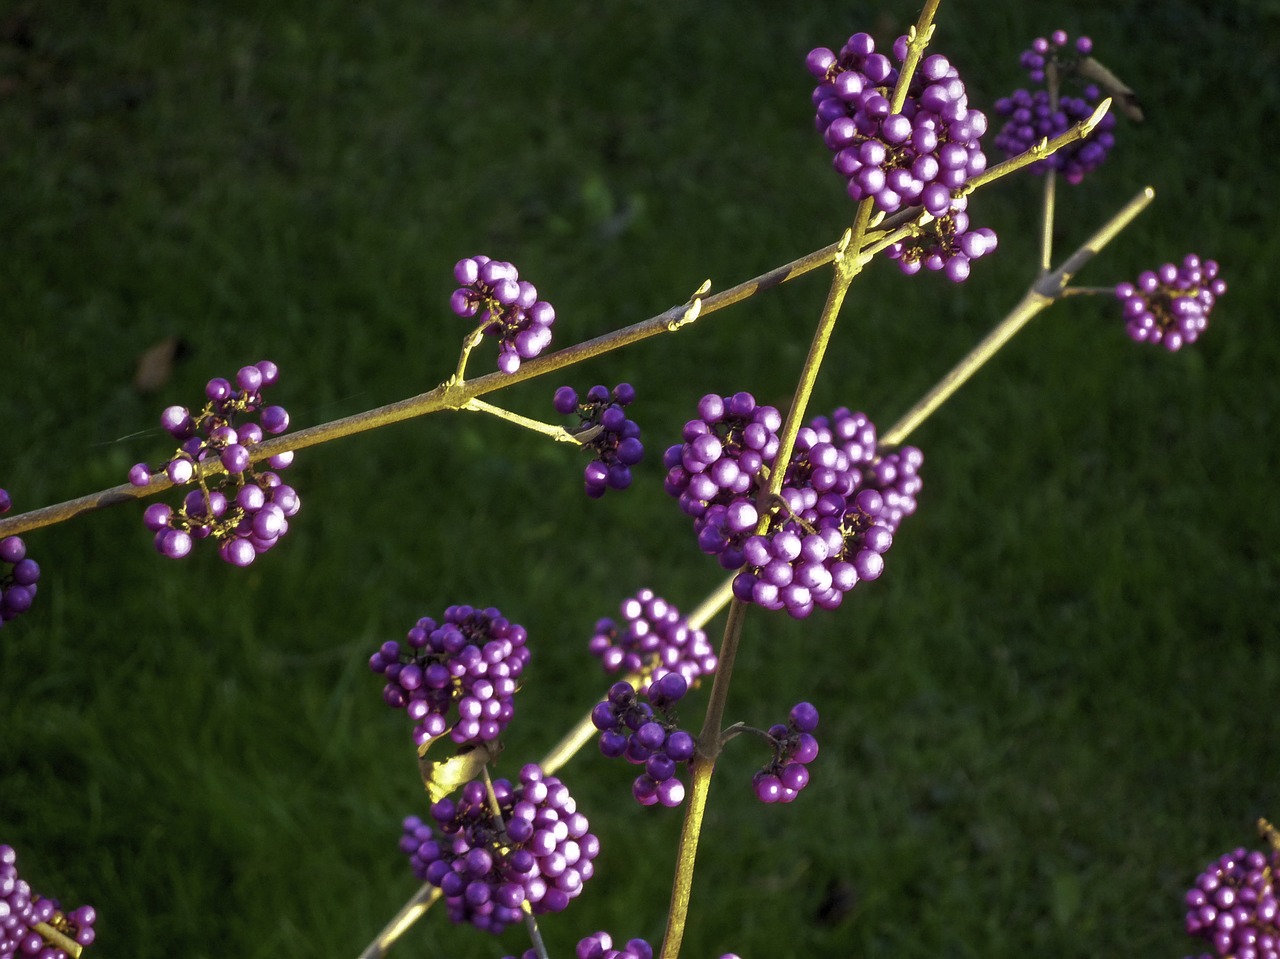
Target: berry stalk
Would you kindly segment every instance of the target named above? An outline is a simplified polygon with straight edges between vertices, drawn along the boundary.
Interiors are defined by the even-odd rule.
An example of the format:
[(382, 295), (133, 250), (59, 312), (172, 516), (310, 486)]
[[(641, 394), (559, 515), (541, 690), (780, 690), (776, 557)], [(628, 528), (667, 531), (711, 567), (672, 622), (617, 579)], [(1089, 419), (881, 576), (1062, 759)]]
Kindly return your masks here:
[(84, 948), (73, 939), (65, 935), (48, 923), (38, 922), (31, 927), (32, 931), (42, 937), (49, 946), (63, 951), (72, 959), (80, 959)]
[(387, 924), (378, 935), (360, 954), (358, 959), (382, 959), (403, 934), (442, 897), (441, 889), (428, 881), (422, 885)]
[(718, 654), (719, 664), (715, 673), (696, 753), (690, 765), (690, 783), (686, 813), (677, 847), (677, 861), (667, 925), (660, 953), (661, 959), (677, 959), (686, 923), (699, 838), (716, 759), (722, 746), (721, 731), (731, 675), (739, 642), (747, 604), (735, 599), (730, 604), (722, 643)]
[(549, 437), (558, 442), (581, 445), (582, 440), (562, 427), (550, 425), (542, 422), (504, 409), (472, 397), (462, 408), (463, 410), (487, 413), (495, 417)]
[[(881, 438), (886, 445), (899, 444), (1041, 310), (1072, 291), (1068, 280), (1142, 211), (1154, 198), (1154, 191), (1146, 187), (1058, 268), (1033, 286), (1018, 305), (972, 351)], [(674, 881), (668, 930), (662, 956), (677, 956), (687, 913), (701, 824), (715, 762), (722, 744), (721, 733), (730, 676), (740, 637), (745, 604), (732, 602), (699, 745), (699, 753), (692, 764), (686, 817), (677, 852), (677, 873)], [(361, 959), (378, 959), (439, 897), (439, 891), (426, 883), (361, 955)], [(589, 714), (549, 752), (543, 764), (548, 774), (561, 767), (595, 734)], [(732, 595), (730, 576), (688, 618), (698, 629), (716, 615)], [(832, 307), (838, 285), (834, 280), (824, 319)]]
[(1006, 344), (1018, 332), (1036, 315), (1065, 295), (1069, 279), (1135, 218), (1154, 198), (1154, 189), (1147, 187), (1141, 191), (1074, 252), (1055, 270), (1038, 279), (1007, 315), (950, 371), (898, 421), (882, 434), (881, 442), (888, 446), (900, 444)]
[[(679, 305), (648, 319), (527, 362), (513, 373), (495, 372), (464, 382), (451, 379), (429, 391), (377, 408), (266, 440), (250, 448), (251, 464), (279, 455), (448, 409), (459, 409), (476, 397), (594, 358), (663, 333), (673, 332), (700, 316), (721, 310), (832, 263), (843, 248), (841, 240), (717, 293)], [(151, 477), (149, 483), (141, 486), (125, 483), (66, 501), (0, 519), (0, 538), (54, 525), (86, 513), (156, 495), (176, 485), (163, 473)], [(1051, 155), (1057, 150), (1087, 136), (1111, 104), (1107, 98), (1093, 116), (1052, 139), (988, 169), (968, 181), (960, 191), (962, 195)], [(920, 207), (900, 211), (876, 226), (893, 231), (885, 235), (878, 229), (868, 235), (873, 241), (860, 249), (857, 260), (860, 264), (892, 243), (910, 235), (912, 223), (922, 215)], [(226, 471), (215, 457), (196, 466), (200, 476), (205, 478)]]
[[(1056, 201), (1056, 168), (1050, 167), (1046, 172), (1043, 191), (1041, 229), (1041, 273), (1048, 273), (1052, 266), (1052, 248)], [(1046, 64), (1046, 82), (1050, 108), (1053, 112), (1058, 109), (1059, 93), (1059, 77), (1057, 65), (1053, 59)]]
[[(584, 746), (598, 735), (599, 731), (593, 723), (590, 709), (585, 716), (568, 731), (546, 755), (540, 764), (548, 774), (554, 773), (570, 760)], [(691, 629), (703, 629), (732, 599), (732, 577), (728, 577), (686, 618)], [(635, 686), (640, 682), (641, 672), (632, 672), (623, 676), (621, 680)]]
[(907, 53), (900, 70), (899, 78), (891, 99), (891, 113), (897, 114), (901, 112), (906, 101), (911, 80), (935, 29), (933, 22), (941, 0), (927, 0), (916, 24), (908, 33), (908, 46)]
[(989, 183), (1047, 158), (1062, 149), (1090, 135), (1108, 112), (1113, 100), (1108, 97), (1102, 100), (1091, 115), (1055, 137), (1045, 140), (1002, 162), (990, 167), (968, 180), (959, 192), (963, 196)]

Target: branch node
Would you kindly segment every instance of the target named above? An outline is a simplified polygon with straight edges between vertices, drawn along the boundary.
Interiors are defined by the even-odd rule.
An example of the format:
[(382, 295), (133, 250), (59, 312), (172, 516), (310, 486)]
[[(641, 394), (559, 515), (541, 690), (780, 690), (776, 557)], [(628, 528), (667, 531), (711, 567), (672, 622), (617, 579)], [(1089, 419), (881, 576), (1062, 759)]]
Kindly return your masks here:
[(667, 321), (666, 327), (669, 332), (674, 332), (696, 320), (701, 313), (702, 305), (701, 296), (711, 289), (711, 280), (706, 278), (695, 292), (684, 311), (679, 318)]

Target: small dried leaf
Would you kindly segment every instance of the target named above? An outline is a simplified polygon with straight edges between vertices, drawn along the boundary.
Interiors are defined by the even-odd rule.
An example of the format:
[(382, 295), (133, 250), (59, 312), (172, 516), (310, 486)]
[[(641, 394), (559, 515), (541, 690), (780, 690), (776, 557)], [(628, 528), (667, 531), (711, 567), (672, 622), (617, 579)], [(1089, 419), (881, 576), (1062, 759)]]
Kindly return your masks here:
[(1139, 105), (1136, 93), (1105, 66), (1091, 56), (1078, 61), (1077, 68), (1082, 77), (1089, 81), (1097, 84), (1113, 97), (1116, 104), (1127, 117), (1134, 122), (1142, 122), (1144, 115)]
[(500, 748), (495, 744), (480, 745), (441, 761), (433, 762), (425, 760), (425, 753), (436, 740), (432, 740), (419, 747), (419, 767), (427, 793), (432, 803), (439, 801), (478, 776), (485, 765), (497, 757)]

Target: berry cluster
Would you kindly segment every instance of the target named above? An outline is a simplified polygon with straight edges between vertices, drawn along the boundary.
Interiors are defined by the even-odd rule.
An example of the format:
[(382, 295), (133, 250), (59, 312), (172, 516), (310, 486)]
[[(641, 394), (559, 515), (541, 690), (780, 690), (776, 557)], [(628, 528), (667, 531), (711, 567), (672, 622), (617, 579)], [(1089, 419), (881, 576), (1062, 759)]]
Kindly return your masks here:
[[(1092, 45), (1090, 38), (1083, 36), (1071, 44), (1065, 31), (1057, 30), (1048, 38), (1037, 38), (1020, 58), (1034, 84), (1045, 82), (1047, 66), (1053, 65), (1060, 83), (1080, 80), (1078, 96), (1059, 92), (1055, 104), (1048, 89), (1019, 90), (995, 103), (995, 114), (1008, 118), (995, 140), (996, 146), (1010, 156), (1022, 153), (1045, 139), (1051, 139), (1092, 115), (1101, 99), (1098, 86), (1081, 81), (1080, 64), (1091, 55)], [(1108, 111), (1088, 138), (1061, 148), (1048, 158), (1031, 164), (1030, 169), (1038, 173), (1052, 168), (1060, 172), (1069, 183), (1078, 184), (1087, 174), (1101, 165), (1114, 143), (1115, 115)]]
[(923, 464), (923, 453), (916, 447), (906, 446), (880, 455), (872, 465), (864, 480), (868, 487), (882, 493), (884, 504), (877, 518), (877, 523), (896, 533), (903, 519), (914, 513), (917, 507), (917, 496), (923, 485), (919, 472)]
[[(653, 948), (646, 940), (637, 938), (628, 941), (615, 948), (612, 937), (608, 932), (600, 931), (579, 941), (575, 949), (575, 959), (653, 959)], [(519, 959), (540, 959), (536, 949), (530, 948), (521, 954)], [(508, 956), (503, 959), (516, 959), (517, 957)]]
[(554, 393), (553, 406), (562, 415), (578, 414), (579, 426), (573, 431), (585, 448), (595, 453), (595, 457), (584, 470), (585, 492), (591, 498), (599, 498), (610, 488), (621, 490), (630, 486), (632, 479), (630, 467), (640, 462), (644, 452), (638, 425), (627, 417), (624, 408), (634, 401), (635, 391), (631, 384), (617, 385), (611, 392), (602, 385), (593, 386), (587, 393), (584, 401), (580, 403), (577, 393), (569, 386), (559, 387)]
[(683, 443), (669, 447), (664, 456), (664, 466), (668, 469), (663, 488), (678, 500), (682, 510), (693, 518), (699, 546), (705, 552), (718, 557), (724, 569), (736, 569), (743, 563), (742, 544), (760, 519), (754, 502), (756, 482), (777, 454), (782, 418), (776, 408), (757, 404), (751, 393), (741, 392), (728, 397), (707, 394), (698, 403), (699, 418), (688, 421), (683, 428)]
[[(160, 424), (182, 445), (162, 469), (172, 483), (181, 485), (196, 481), (200, 488), (189, 491), (176, 511), (163, 502), (150, 505), (144, 512), (144, 524), (155, 533), (154, 544), (160, 554), (175, 559), (188, 555), (195, 539), (213, 538), (219, 545), (219, 555), (234, 566), (249, 566), (257, 556), (273, 547), (288, 529), (288, 521), (301, 505), (296, 490), (282, 482), (277, 472), (292, 464), (293, 452), (278, 454), (266, 460), (271, 469), (259, 473), (252, 468), (249, 448), (262, 441), (264, 433), (280, 434), (289, 427), (289, 415), (282, 406), (263, 406), (263, 391), (278, 380), (278, 367), (269, 360), (239, 369), (234, 385), (220, 376), (207, 382), (205, 408), (194, 417), (185, 406), (170, 406), (163, 411)], [(130, 468), (129, 482), (145, 488), (154, 473), (162, 471), (140, 463)], [(198, 467), (215, 456), (226, 473), (217, 474), (216, 485)]]
[(434, 829), (417, 817), (406, 818), (400, 849), (409, 856), (416, 876), (440, 888), (454, 922), (471, 922), (480, 929), (496, 933), (522, 918), (522, 905), (527, 901), (536, 915), (561, 911), (577, 896), (593, 873), (599, 843), (566, 787), (535, 764), (523, 766), (517, 784), (499, 778), (491, 784), (501, 816), (496, 818), (483, 780), (472, 781), (463, 787), (459, 800), (441, 799), (430, 808)]
[(1136, 342), (1160, 343), (1172, 352), (1197, 339), (1207, 326), (1208, 317), (1217, 300), (1227, 289), (1225, 282), (1218, 277), (1218, 263), (1212, 260), (1203, 260), (1195, 254), (1187, 254), (1179, 266), (1168, 262), (1155, 271), (1144, 271), (1134, 283), (1125, 282), (1117, 285), (1115, 292), (1121, 302), (1128, 335)]
[[(812, 49), (807, 58), (808, 71), (820, 81), (812, 94), (816, 110), (815, 124), (834, 155), (834, 167), (848, 180), (848, 195), (858, 201), (872, 196), (878, 208), (888, 213), (918, 203), (934, 216), (943, 216), (951, 207), (954, 192), (987, 167), (980, 140), (987, 128), (986, 115), (968, 106), (965, 84), (946, 57), (936, 54), (925, 57), (913, 75), (901, 111), (893, 112), (891, 100), (901, 67), (876, 50), (874, 41), (866, 32), (852, 35), (837, 55), (827, 48)], [(892, 50), (899, 65), (907, 55), (907, 38), (899, 37)]]
[(771, 725), (767, 735), (774, 743), (774, 756), (771, 762), (754, 774), (752, 782), (756, 796), (764, 804), (792, 802), (809, 781), (808, 763), (812, 762), (818, 754), (818, 743), (812, 734), (819, 720), (817, 708), (807, 702), (800, 702), (790, 710), (788, 723)]
[(621, 625), (609, 617), (598, 620), (588, 647), (592, 654), (599, 657), (607, 674), (622, 671), (642, 673), (641, 691), (647, 689), (648, 683), (670, 672), (678, 672), (690, 687), (702, 676), (713, 673), (717, 664), (716, 654), (704, 631), (690, 626), (674, 605), (659, 597), (651, 589), (643, 589), (620, 604), (620, 611), (624, 621)]
[(15, 850), (9, 845), (0, 845), (0, 957), (28, 956), (40, 959), (68, 959), (68, 951), (60, 947), (56, 938), (49, 936), (43, 926), (84, 948), (95, 940), (96, 912), (92, 906), (82, 906), (66, 914), (62, 913), (57, 902), (32, 891), (29, 884), (18, 876)]
[[(613, 937), (605, 931), (600, 931), (579, 941), (575, 950), (575, 959), (652, 959), (654, 952), (653, 948), (646, 940), (637, 938), (629, 940), (615, 948)], [(531, 948), (522, 953), (520, 959), (538, 959), (537, 951)], [(720, 959), (740, 959), (736, 954), (729, 953), (721, 955)], [(505, 959), (514, 959), (514, 957), (505, 957)]]
[(454, 270), (454, 278), (461, 286), (453, 292), (450, 303), (452, 310), (460, 317), (469, 318), (479, 316), (483, 334), (499, 338), (498, 368), (505, 373), (515, 373), (522, 361), (536, 356), (550, 344), (552, 336), (551, 327), (555, 319), (554, 307), (540, 299), (533, 284), (518, 278), (518, 271), (511, 263), (492, 259), (484, 254), (458, 260)]
[(777, 449), (777, 410), (757, 406), (748, 393), (731, 397), (705, 396), (699, 404), (700, 418), (685, 423), (683, 444), (669, 447), (663, 460), (668, 469), (665, 487), (694, 518), (700, 549), (716, 556), (725, 568), (740, 570), (733, 583), (735, 597), (771, 609), (785, 609), (796, 619), (809, 615), (816, 606), (835, 609), (858, 581), (876, 579), (883, 571), (883, 556), (901, 519), (915, 510), (922, 453), (913, 447), (879, 452), (874, 427), (864, 414), (838, 408), (831, 418), (819, 417), (799, 431), (778, 499), (770, 506), (762, 532), (756, 532), (760, 519), (757, 504)]
[(478, 609), (466, 604), (447, 608), (440, 623), (423, 616), (407, 634), (406, 647), (395, 641), (385, 642), (369, 659), (370, 670), (387, 678), (382, 698), (392, 708), (404, 708), (415, 723), (414, 742), (419, 748), (449, 732), (452, 741), (461, 744), (495, 741), (512, 719), (517, 682), (529, 660), (526, 629), (505, 619), (497, 608)]
[[(40, 568), (36, 562), (26, 556), (26, 544), (20, 537), (15, 535), (0, 539), (0, 613), (0, 626), (29, 609), (37, 592)], [(12, 506), (11, 498), (7, 491), (0, 487), (0, 516), (8, 511)]]
[(963, 282), (969, 275), (972, 261), (995, 251), (998, 242), (995, 232), (987, 226), (972, 231), (967, 211), (968, 197), (961, 197), (953, 203), (949, 211), (919, 227), (920, 233), (907, 239), (893, 243), (885, 251), (888, 257), (897, 261), (902, 272), (907, 275), (918, 273), (922, 267), (931, 271), (943, 271), (952, 282)]
[(766, 534), (750, 537), (744, 545), (747, 565), (734, 580), (735, 595), (771, 609), (785, 608), (795, 618), (807, 616), (815, 606), (834, 609), (858, 581), (875, 579), (883, 572), (883, 557), (902, 518), (914, 512), (921, 482), (917, 471), (924, 461), (921, 452), (912, 446), (885, 452), (877, 448), (874, 426), (865, 415), (840, 408), (829, 418), (820, 416), (800, 430), (781, 493), (781, 509), (773, 515)]
[(646, 769), (634, 780), (632, 793), (640, 805), (649, 806), (657, 803), (674, 808), (684, 799), (685, 787), (677, 777), (678, 764), (692, 760), (697, 743), (691, 734), (678, 728), (672, 709), (689, 688), (680, 672), (670, 672), (651, 683), (643, 694), (649, 702), (642, 702), (631, 683), (619, 682), (610, 687), (607, 698), (595, 706), (591, 715), (592, 723), (602, 732), (599, 742), (601, 753), (610, 758), (623, 757), (633, 765), (643, 765)]
[(1280, 959), (1280, 907), (1275, 886), (1275, 870), (1280, 864), (1280, 855), (1274, 848), (1269, 857), (1261, 852), (1238, 848), (1209, 864), (1186, 894), (1186, 932), (1213, 943), (1213, 955), (1237, 959)]

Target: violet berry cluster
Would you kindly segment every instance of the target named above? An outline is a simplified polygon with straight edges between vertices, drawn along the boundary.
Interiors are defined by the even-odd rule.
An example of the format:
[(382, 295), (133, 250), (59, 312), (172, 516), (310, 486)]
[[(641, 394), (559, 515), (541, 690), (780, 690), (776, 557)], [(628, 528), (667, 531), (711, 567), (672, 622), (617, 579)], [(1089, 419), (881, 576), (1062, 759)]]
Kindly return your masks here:
[(523, 903), (528, 902), (535, 914), (563, 911), (592, 875), (600, 844), (564, 784), (533, 763), (522, 767), (517, 784), (499, 778), (491, 784), (501, 816), (495, 816), (483, 780), (466, 783), (457, 799), (445, 798), (431, 805), (431, 825), (414, 816), (405, 819), (400, 849), (409, 856), (415, 875), (441, 889), (450, 915), (455, 922), (470, 922), (480, 929), (499, 934), (508, 924), (521, 922)]
[(816, 606), (834, 609), (855, 584), (881, 576), (884, 556), (902, 519), (915, 511), (922, 482), (919, 473), (924, 456), (916, 447), (880, 450), (873, 424), (865, 414), (840, 407), (829, 417), (819, 416), (798, 431), (792, 460), (784, 477), (780, 503), (765, 534), (750, 537), (744, 545), (746, 565), (734, 580), (735, 595), (771, 609), (785, 608), (794, 617), (803, 618)]
[[(251, 464), (250, 448), (262, 441), (264, 434), (282, 434), (289, 426), (289, 415), (281, 405), (264, 405), (263, 392), (278, 380), (278, 366), (267, 360), (239, 369), (234, 384), (219, 376), (206, 383), (207, 404), (197, 415), (178, 405), (164, 409), (160, 423), (181, 445), (171, 459), (159, 470), (140, 463), (131, 468), (128, 481), (135, 486), (147, 487), (153, 474), (163, 471), (176, 486), (196, 481), (199, 487), (188, 492), (176, 510), (163, 503), (150, 504), (144, 512), (144, 524), (154, 532), (154, 546), (161, 555), (176, 559), (188, 555), (196, 539), (214, 538), (222, 559), (242, 568), (278, 543), (301, 505), (297, 492), (276, 473), (292, 464), (292, 451), (267, 458), (268, 470), (256, 471)], [(215, 457), (226, 473), (201, 475), (200, 465)]]
[(677, 499), (682, 510), (692, 518), (700, 549), (717, 557), (724, 569), (737, 569), (743, 562), (742, 542), (754, 531), (759, 517), (754, 501), (759, 490), (756, 482), (777, 455), (782, 418), (775, 407), (757, 404), (751, 393), (741, 392), (725, 397), (708, 393), (698, 402), (698, 418), (687, 421), (682, 430), (683, 443), (670, 446), (664, 455), (665, 491)]
[(1180, 264), (1166, 263), (1156, 270), (1142, 272), (1135, 283), (1124, 282), (1117, 285), (1115, 292), (1121, 302), (1128, 335), (1136, 342), (1159, 343), (1172, 352), (1196, 341), (1207, 326), (1208, 318), (1219, 296), (1226, 292), (1227, 286), (1218, 275), (1218, 263), (1213, 260), (1203, 260), (1195, 254), (1187, 254)]
[(1238, 848), (1211, 862), (1197, 877), (1194, 886), (1185, 894), (1186, 930), (1189, 934), (1210, 941), (1213, 951), (1202, 955), (1201, 959), (1209, 959), (1214, 956), (1235, 959), (1280, 959), (1280, 907), (1275, 886), (1275, 871), (1280, 865), (1280, 855), (1274, 847), (1269, 854)]
[(716, 653), (705, 632), (689, 625), (676, 607), (646, 588), (619, 604), (622, 622), (607, 617), (598, 620), (588, 646), (590, 652), (601, 659), (604, 670), (608, 673), (623, 671), (642, 674), (640, 685), (642, 693), (651, 681), (660, 679), (669, 672), (679, 673), (691, 688), (701, 676), (713, 673), (717, 664)]
[(369, 659), (370, 670), (387, 678), (382, 698), (391, 708), (404, 708), (415, 725), (413, 739), (419, 748), (448, 733), (452, 741), (458, 745), (495, 741), (514, 716), (514, 697), (520, 677), (529, 659), (526, 630), (508, 620), (495, 608), (479, 609), (466, 604), (448, 607), (440, 622), (424, 616), (408, 632), (405, 643), (386, 641)]
[[(1033, 83), (1043, 84), (1051, 64), (1059, 80), (1057, 103), (1053, 102), (1050, 91), (1042, 86), (1033, 90), (1021, 89), (995, 103), (995, 114), (1008, 119), (995, 139), (995, 145), (1010, 156), (1020, 154), (1046, 139), (1056, 137), (1093, 114), (1102, 98), (1097, 85), (1082, 80), (1079, 66), (1092, 52), (1092, 39), (1082, 35), (1072, 44), (1066, 31), (1056, 30), (1048, 38), (1038, 37), (1020, 58)], [(1069, 183), (1077, 184), (1090, 172), (1102, 164), (1114, 144), (1115, 114), (1108, 111), (1087, 138), (1059, 149), (1049, 157), (1031, 164), (1030, 169), (1039, 173), (1052, 169), (1059, 171)], [(1076, 94), (1068, 94), (1061, 89), (1067, 83), (1079, 88)]]
[(951, 208), (954, 192), (986, 168), (986, 159), (979, 140), (988, 128), (985, 114), (968, 106), (966, 87), (948, 58), (935, 53), (922, 59), (911, 80), (901, 110), (895, 113), (891, 100), (907, 50), (907, 37), (899, 37), (893, 47), (894, 60), (875, 50), (875, 41), (867, 33), (856, 33), (836, 54), (827, 48), (814, 48), (807, 57), (807, 69), (819, 82), (813, 92), (817, 127), (834, 156), (835, 169), (848, 180), (848, 194), (857, 202), (872, 196), (878, 208), (888, 214), (916, 203), (938, 218)]
[(808, 766), (818, 755), (818, 744), (813, 734), (819, 719), (818, 711), (811, 703), (801, 702), (791, 708), (787, 724), (776, 724), (770, 727), (767, 733), (775, 748), (772, 761), (753, 775), (752, 783), (755, 794), (760, 801), (767, 804), (792, 802), (809, 781)]
[[(25, 542), (21, 537), (15, 535), (0, 538), (0, 626), (28, 610), (31, 606), (37, 592), (40, 568), (36, 561), (27, 557)], [(0, 488), (0, 516), (9, 510), (12, 504), (11, 497), (5, 489)]]
[(40, 895), (32, 890), (29, 884), (18, 876), (15, 851), (10, 845), (0, 845), (0, 957), (19, 956), (40, 959), (68, 959), (69, 953), (39, 927), (44, 926), (82, 948), (94, 943), (96, 912), (89, 904), (63, 914), (58, 902)]
[(760, 498), (777, 452), (776, 409), (757, 406), (748, 393), (731, 397), (705, 396), (699, 404), (699, 418), (685, 423), (683, 444), (669, 447), (663, 461), (667, 468), (666, 489), (694, 519), (700, 549), (717, 557), (723, 567), (739, 571), (732, 584), (736, 598), (771, 609), (784, 609), (795, 618), (807, 617), (816, 607), (834, 609), (858, 582), (877, 578), (883, 572), (883, 557), (902, 518), (915, 510), (923, 456), (916, 447), (879, 451), (874, 426), (865, 415), (842, 408), (801, 428), (776, 501), (766, 505), (765, 524), (761, 527)]
[(692, 759), (696, 749), (696, 742), (692, 734), (678, 728), (672, 707), (686, 694), (688, 686), (680, 672), (670, 672), (653, 682), (639, 695), (629, 682), (619, 682), (610, 687), (606, 699), (594, 707), (591, 716), (592, 722), (601, 732), (599, 743), (601, 753), (610, 758), (622, 757), (634, 765), (644, 765), (644, 770), (633, 782), (632, 796), (642, 805), (649, 806), (659, 803), (667, 807), (678, 806), (685, 796), (685, 785), (677, 778), (679, 765)]
[(954, 201), (949, 211), (919, 227), (919, 233), (903, 240), (892, 243), (885, 250), (886, 255), (897, 262), (902, 272), (907, 275), (914, 275), (923, 268), (933, 272), (942, 271), (952, 282), (961, 282), (969, 277), (972, 262), (994, 251), (998, 244), (997, 234), (990, 227), (982, 227), (971, 231), (967, 196)]
[(477, 317), (484, 335), (496, 337), (499, 342), (498, 369), (507, 374), (515, 373), (522, 361), (535, 357), (551, 343), (555, 312), (550, 303), (540, 300), (533, 284), (519, 278), (517, 268), (508, 262), (496, 260), (484, 255), (475, 255), (458, 261), (454, 269), (454, 278), (460, 285), (451, 296), (450, 307), (459, 317), (470, 318)]
[[(653, 948), (645, 939), (635, 938), (619, 944), (615, 947), (614, 938), (606, 931), (600, 931), (579, 941), (574, 952), (575, 959), (652, 959), (654, 952)], [(520, 959), (538, 959), (537, 950), (532, 948), (522, 953)], [(719, 959), (740, 959), (736, 954), (725, 953)], [(505, 959), (514, 959), (514, 957), (505, 957)]]
[(568, 386), (561, 386), (554, 392), (553, 407), (562, 415), (578, 414), (580, 424), (571, 431), (595, 457), (584, 469), (585, 492), (591, 498), (601, 498), (609, 488), (619, 490), (626, 489), (632, 482), (631, 467), (640, 462), (644, 453), (638, 425), (627, 417), (625, 410), (635, 399), (635, 390), (630, 384), (622, 383), (610, 390), (602, 385), (592, 386), (581, 403), (575, 390)]

